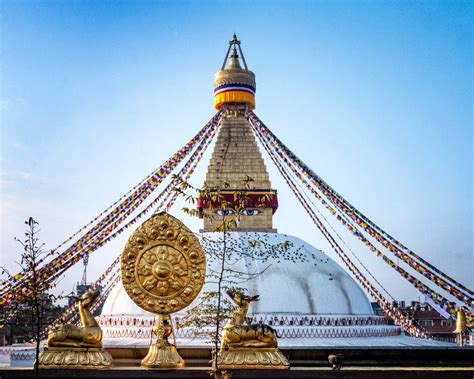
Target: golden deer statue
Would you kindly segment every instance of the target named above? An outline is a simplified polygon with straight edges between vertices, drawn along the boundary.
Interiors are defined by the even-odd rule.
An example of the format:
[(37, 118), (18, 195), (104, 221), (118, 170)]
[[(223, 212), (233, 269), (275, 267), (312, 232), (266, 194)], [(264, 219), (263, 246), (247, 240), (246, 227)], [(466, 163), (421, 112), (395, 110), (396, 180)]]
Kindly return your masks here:
[(102, 348), (102, 331), (90, 311), (90, 308), (100, 293), (95, 290), (89, 290), (77, 299), (79, 314), (82, 325), (82, 327), (70, 324), (62, 324), (48, 333), (48, 346), (53, 347), (77, 347)]
[(251, 302), (259, 300), (259, 295), (253, 296), (247, 296), (239, 292), (228, 290), (227, 293), (237, 307), (233, 314), (224, 327), (222, 337), (221, 351), (234, 347), (261, 347), (276, 348), (278, 345), (277, 338), (277, 334), (275, 330), (269, 326), (264, 324), (244, 325), (246, 321), (248, 309)]
[(269, 368), (273, 369), (277, 368), (286, 369), (290, 367), (288, 361), (278, 348), (278, 336), (276, 330), (265, 324), (246, 324), (248, 308), (250, 303), (259, 300), (259, 295), (249, 296), (237, 291), (228, 290), (227, 293), (232, 300), (237, 306), (232, 316), (227, 322), (223, 329), (221, 346), (218, 363), (220, 368), (245, 368), (262, 369)]
[(100, 293), (95, 290), (89, 290), (76, 299), (78, 306), (79, 315), (82, 326), (78, 326), (71, 324), (62, 324), (50, 331), (48, 335), (48, 345), (40, 355), (39, 359), (41, 368), (84, 369), (106, 369), (111, 367), (112, 363), (112, 358), (109, 353), (102, 349), (102, 330), (94, 318), (90, 310), (92, 305)]

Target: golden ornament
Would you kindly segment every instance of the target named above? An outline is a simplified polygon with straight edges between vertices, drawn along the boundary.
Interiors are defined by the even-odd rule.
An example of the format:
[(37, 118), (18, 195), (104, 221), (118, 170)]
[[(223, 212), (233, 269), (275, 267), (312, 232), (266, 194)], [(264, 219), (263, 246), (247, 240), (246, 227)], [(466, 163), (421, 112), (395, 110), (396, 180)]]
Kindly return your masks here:
[[(190, 304), (200, 292), (204, 284), (206, 271), (206, 261), (204, 252), (198, 239), (183, 223), (167, 213), (161, 213), (152, 217), (139, 226), (130, 237), (121, 255), (121, 274), (123, 286), (130, 297), (141, 308), (157, 315), (155, 319), (156, 325), (153, 329), (153, 333), (157, 336), (157, 341), (150, 347), (149, 354), (142, 361), (142, 366), (149, 368), (179, 368), (184, 367), (184, 362), (177, 352), (176, 347), (168, 342), (168, 336), (172, 334), (169, 314), (181, 310)], [(170, 330), (164, 334), (163, 330)]]

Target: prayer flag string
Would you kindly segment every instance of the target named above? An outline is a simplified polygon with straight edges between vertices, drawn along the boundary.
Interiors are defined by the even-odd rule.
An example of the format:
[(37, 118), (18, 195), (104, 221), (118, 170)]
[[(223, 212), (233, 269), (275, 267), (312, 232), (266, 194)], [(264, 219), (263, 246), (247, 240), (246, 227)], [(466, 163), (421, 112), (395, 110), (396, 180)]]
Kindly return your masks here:
[[(330, 197), (331, 191), (335, 192), (333, 189), (327, 190), (324, 182), (292, 153), (255, 115), (253, 112), (248, 112), (247, 115), (249, 122), (253, 123), (263, 134), (269, 141), (272, 147), (287, 165), (289, 165), (292, 171), (303, 183), (326, 207), (335, 216), (336, 210), (329, 205), (322, 197), (317, 194), (316, 189), (312, 187), (311, 183), (324, 193), (336, 206), (340, 210), (344, 212), (344, 208), (338, 207), (338, 202), (335, 196)], [(353, 212), (348, 216), (358, 221), (357, 224), (361, 227), (384, 246), (410, 266), (458, 299), (470, 306), (472, 305), (472, 298), (457, 289), (412, 259), (406, 254), (398, 249), (395, 245), (389, 243), (378, 233), (360, 220), (355, 218), (355, 214)], [(358, 237), (363, 238), (363, 242), (367, 241), (357, 229), (350, 227), (350, 231)], [(306, 180), (298, 171), (295, 166), (305, 173), (309, 180)]]
[[(69, 261), (74, 263), (81, 259), (85, 253), (95, 250), (94, 245), (110, 233), (134, 210), (141, 204), (144, 200), (179, 163), (194, 147), (203, 138), (207, 139), (210, 135), (214, 136), (216, 127), (222, 117), (222, 113), (218, 112), (195, 137), (161, 166), (154, 173), (150, 178), (137, 189), (123, 202), (113, 210), (113, 216), (108, 215), (91, 230), (69, 248), (62, 254), (43, 266), (41, 270), (64, 272), (64, 262)], [(30, 275), (27, 271), (13, 276), (11, 281), (4, 284), (1, 294), (3, 302), (5, 300), (5, 293), (15, 288), (19, 288), (23, 280)], [(82, 254), (76, 254), (79, 250)], [(97, 236), (98, 234), (99, 238), (93, 238)]]
[(312, 209), (303, 197), (293, 181), (275, 155), (272, 151), (270, 146), (253, 124), (251, 124), (253, 131), (262, 144), (279, 171), (288, 185), (302, 205), (316, 226), (329, 243), (336, 253), (356, 279), (369, 294), (381, 307), (388, 316), (393, 319), (395, 323), (402, 326), (404, 330), (411, 335), (424, 338), (430, 338), (428, 333), (423, 329), (412, 324), (412, 322), (390, 303), (377, 288), (373, 286), (350, 259), (344, 251), (335, 240), (330, 233), (324, 226)]
[[(92, 308), (97, 309), (105, 300), (110, 292), (119, 281), (118, 270), (107, 280), (103, 282), (105, 278), (109, 275), (112, 270), (120, 261), (118, 256), (111, 265), (96, 281), (90, 288), (96, 289), (100, 286), (106, 289), (101, 295)], [(212, 141), (218, 129), (218, 126), (207, 139), (203, 139), (194, 153), (179, 172), (178, 176), (183, 176), (186, 172), (186, 180), (188, 180), (197, 166), (207, 148)], [(71, 305), (56, 322), (47, 329), (50, 330), (61, 323), (78, 321), (74, 315), (75, 305)], [(165, 198), (157, 209), (156, 213), (162, 208), (166, 199), (172, 192), (173, 181), (171, 182), (162, 193), (159, 198), (155, 199), (153, 203), (155, 203), (165, 195)], [(168, 203), (167, 208), (168, 209), (172, 208), (173, 203)], [(112, 284), (108, 287), (106, 286), (110, 283)]]
[[(422, 293), (427, 295), (437, 304), (443, 308), (455, 318), (456, 310), (456, 304), (449, 301), (441, 295), (434, 291), (419, 280), (408, 273), (388, 258), (379, 250), (374, 246), (355, 228), (347, 223), (344, 219), (337, 215), (335, 209), (327, 206), (327, 204), (317, 192), (314, 189), (312, 192), (330, 211), (342, 224), (346, 226), (349, 231), (368, 246), (370, 250), (374, 252), (399, 273), (403, 277)], [(259, 133), (271, 149), (273, 149), (279, 156), (282, 162), (288, 165), (292, 173), (305, 184), (307, 183), (304, 179), (294, 168), (288, 158), (281, 154), (281, 149), (279, 150), (275, 149), (274, 141), (261, 131), (254, 123), (250, 122), (255, 131)], [(466, 314), (468, 318), (472, 318), (472, 313), (467, 310)]]

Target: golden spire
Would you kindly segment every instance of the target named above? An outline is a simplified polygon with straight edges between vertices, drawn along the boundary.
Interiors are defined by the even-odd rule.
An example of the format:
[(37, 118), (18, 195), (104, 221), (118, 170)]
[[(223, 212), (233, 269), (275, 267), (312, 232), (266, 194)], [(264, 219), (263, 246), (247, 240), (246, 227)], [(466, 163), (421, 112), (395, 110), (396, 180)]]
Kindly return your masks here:
[[(248, 121), (244, 116), (245, 107), (255, 108), (255, 75), (248, 68), (239, 43), (235, 33), (229, 45), (221, 70), (215, 76), (215, 106), (218, 110), (225, 105), (225, 113), (208, 168), (205, 183), (208, 188), (220, 188), (225, 201), (232, 204), (235, 193), (245, 193), (247, 202), (245, 210), (239, 220), (238, 231), (255, 231), (276, 232), (272, 224), (273, 215), (278, 206), (277, 192), (272, 189), (267, 169)], [(197, 208), (221, 215), (222, 210), (218, 209), (220, 205), (201, 198)], [(220, 217), (214, 220), (204, 219), (204, 231), (213, 231), (219, 225)]]
[[(251, 109), (255, 109), (255, 92), (256, 86), (254, 73), (249, 70), (240, 45), (240, 42), (235, 34), (231, 40), (223, 63), (220, 71), (215, 74), (214, 87), (214, 108), (219, 109), (225, 104), (247, 104)], [(240, 65), (239, 57), (242, 61), (244, 68)], [(232, 54), (229, 59), (229, 54), (232, 48)], [(227, 61), (229, 61), (228, 65), (226, 66)]]

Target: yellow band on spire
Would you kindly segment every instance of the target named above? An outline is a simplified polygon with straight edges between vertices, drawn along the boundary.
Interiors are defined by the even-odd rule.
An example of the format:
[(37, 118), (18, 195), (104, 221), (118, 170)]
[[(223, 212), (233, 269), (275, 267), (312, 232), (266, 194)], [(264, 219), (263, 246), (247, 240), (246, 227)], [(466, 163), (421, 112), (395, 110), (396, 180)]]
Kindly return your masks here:
[(224, 104), (229, 103), (244, 103), (248, 104), (251, 109), (255, 109), (255, 96), (249, 92), (243, 91), (227, 91), (219, 93), (214, 96), (214, 107), (219, 110)]

